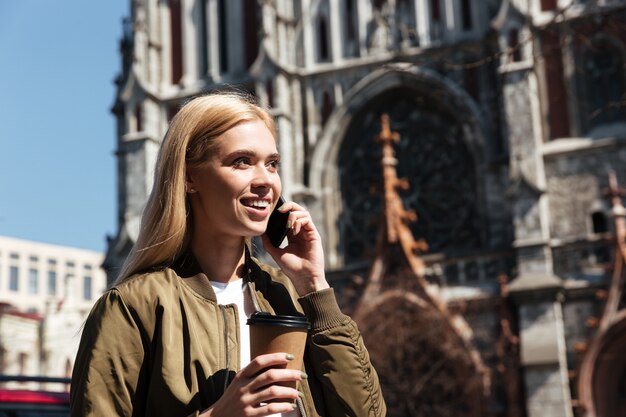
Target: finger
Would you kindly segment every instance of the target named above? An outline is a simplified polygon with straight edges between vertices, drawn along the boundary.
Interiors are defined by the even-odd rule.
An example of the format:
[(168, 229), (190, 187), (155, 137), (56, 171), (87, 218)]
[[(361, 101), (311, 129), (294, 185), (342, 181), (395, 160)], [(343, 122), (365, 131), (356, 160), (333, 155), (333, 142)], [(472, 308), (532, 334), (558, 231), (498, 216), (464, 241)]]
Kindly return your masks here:
[(255, 392), (260, 391), (278, 384), (284, 384), (290, 382), (295, 382), (303, 380), (304, 374), (300, 371), (296, 370), (273, 368), (269, 368), (258, 375), (254, 377), (253, 381), (249, 385), (251, 390)]
[(281, 365), (286, 365), (290, 361), (288, 353), (272, 353), (268, 354), (260, 355), (253, 359), (240, 373), (245, 377), (251, 378), (261, 373), (265, 369), (269, 367)]
[(292, 228), (292, 232), (294, 236), (299, 234), (301, 230), (310, 231), (316, 230), (314, 226), (313, 222), (310, 216), (305, 216), (300, 218), (299, 218), (294, 221), (294, 227)]
[(299, 398), (299, 391), (291, 387), (280, 385), (270, 385), (251, 395), (250, 396), (251, 402), (254, 404), (270, 403), (274, 402), (283, 401), (295, 402), (296, 399)]
[(279, 211), (283, 212), (292, 211), (308, 211), (305, 207), (299, 204), (292, 201), (286, 201), (280, 208), (279, 206)]
[(255, 408), (251, 414), (258, 417), (265, 416), (270, 416), (276, 414), (288, 413), (296, 409), (297, 407), (296, 403), (284, 402), (273, 402), (271, 403), (263, 404)]

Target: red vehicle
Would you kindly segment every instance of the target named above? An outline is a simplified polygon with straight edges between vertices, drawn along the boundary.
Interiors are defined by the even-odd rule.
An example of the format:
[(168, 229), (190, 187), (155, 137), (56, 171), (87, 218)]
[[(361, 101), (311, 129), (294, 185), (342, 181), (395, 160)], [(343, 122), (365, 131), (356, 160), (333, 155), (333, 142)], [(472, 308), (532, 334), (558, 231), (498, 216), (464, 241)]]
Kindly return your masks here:
[[(0, 388), (0, 417), (69, 417), (69, 392), (56, 392), (40, 390), (16, 389), (12, 389)], [(12, 381), (25, 382), (40, 382), (69, 384), (70, 380), (67, 378), (60, 378), (13, 376), (0, 376), (0, 383)]]

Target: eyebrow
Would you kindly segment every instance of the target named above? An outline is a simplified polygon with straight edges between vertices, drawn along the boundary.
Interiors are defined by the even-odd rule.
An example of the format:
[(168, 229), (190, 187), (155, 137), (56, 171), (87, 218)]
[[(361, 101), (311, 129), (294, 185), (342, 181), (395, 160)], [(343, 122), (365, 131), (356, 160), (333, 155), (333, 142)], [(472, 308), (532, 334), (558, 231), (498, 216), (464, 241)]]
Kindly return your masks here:
[[(239, 149), (228, 154), (223, 157), (225, 159), (229, 159), (233, 157), (242, 156), (257, 157), (258, 153), (252, 150), (248, 149)], [(268, 154), (268, 159), (280, 159), (280, 154), (278, 153), (273, 153), (269, 155)]]

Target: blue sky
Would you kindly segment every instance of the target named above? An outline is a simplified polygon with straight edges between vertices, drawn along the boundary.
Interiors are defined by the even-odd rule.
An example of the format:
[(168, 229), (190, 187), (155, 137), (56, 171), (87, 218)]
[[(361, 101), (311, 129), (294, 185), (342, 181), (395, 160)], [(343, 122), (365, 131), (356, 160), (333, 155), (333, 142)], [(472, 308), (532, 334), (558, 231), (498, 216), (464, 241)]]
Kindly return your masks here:
[(102, 251), (106, 249), (105, 236), (114, 234), (116, 226), (115, 120), (110, 112), (115, 95), (114, 79), (121, 66), (118, 47), (122, 32), (121, 18), (129, 15), (129, 0), (86, 1), (82, 0), (0, 0), (0, 235), (9, 236)]

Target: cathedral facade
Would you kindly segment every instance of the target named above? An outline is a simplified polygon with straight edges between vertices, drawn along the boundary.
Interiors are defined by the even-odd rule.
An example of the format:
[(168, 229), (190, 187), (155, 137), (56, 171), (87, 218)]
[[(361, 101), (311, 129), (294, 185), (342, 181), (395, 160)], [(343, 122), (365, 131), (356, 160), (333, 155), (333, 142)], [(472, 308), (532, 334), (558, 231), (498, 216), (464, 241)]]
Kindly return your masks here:
[[(348, 312), (357, 304), (376, 254), (377, 220), (383, 211), (381, 151), (374, 139), (381, 129), (381, 114), (387, 114), (390, 127), (401, 138), (395, 146), (397, 177), (406, 178), (406, 188), (398, 192), (405, 208), (415, 214), (410, 230), (417, 241), (426, 242), (418, 253), (425, 266), (423, 279), (438, 290), (444, 303), (467, 323), (470, 342), (484, 364), (484, 399), (474, 416), (594, 416), (593, 395), (586, 397), (580, 370), (603, 313), (613, 267), (614, 211), (605, 191), (612, 171), (618, 184), (626, 184), (626, 1), (596, 0), (132, 0), (120, 47), (122, 65), (113, 112), (117, 118), (118, 230), (110, 239), (105, 264), (111, 284), (137, 236), (143, 207), (151, 189), (156, 156), (170, 119), (187, 99), (209, 92), (232, 89), (255, 95), (276, 117), (284, 195), (309, 207), (324, 240), (328, 273)], [(471, 415), (448, 407), (444, 397), (425, 414), (411, 401), (390, 407), (390, 416), (428, 416)], [(619, 410), (626, 396), (626, 360), (605, 358), (615, 371), (615, 382), (604, 400)], [(623, 347), (625, 336), (609, 332)]]

